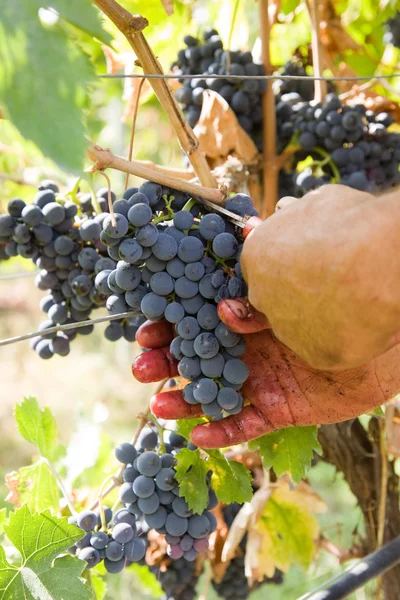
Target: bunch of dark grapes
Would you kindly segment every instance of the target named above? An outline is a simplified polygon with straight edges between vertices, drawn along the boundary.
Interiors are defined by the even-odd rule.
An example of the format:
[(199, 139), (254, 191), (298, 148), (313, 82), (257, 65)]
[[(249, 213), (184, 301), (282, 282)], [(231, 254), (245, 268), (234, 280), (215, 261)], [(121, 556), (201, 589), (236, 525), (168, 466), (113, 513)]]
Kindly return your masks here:
[[(246, 600), (253, 591), (262, 585), (269, 584), (282, 584), (282, 573), (277, 570), (272, 578), (265, 577), (263, 581), (255, 583), (253, 587), (249, 587), (245, 572), (244, 556), (246, 548), (247, 536), (246, 533), (239, 546), (240, 555), (231, 560), (222, 580), (218, 583), (212, 579), (212, 584), (215, 590), (222, 599), (227, 600)], [(226, 525), (230, 528), (241, 507), (237, 502), (223, 507), (223, 514)]]
[[(399, 184), (400, 180), (399, 168), (400, 160), (400, 134), (388, 130), (394, 119), (386, 112), (377, 113), (359, 104), (352, 106), (344, 106), (336, 94), (328, 94), (323, 104), (312, 104), (305, 102), (296, 102), (295, 98), (282, 98), (278, 106), (281, 113), (285, 113), (286, 122), (291, 124), (291, 136), (295, 135), (294, 141), (301, 149), (294, 157), (295, 165), (308, 157), (313, 158), (313, 165), (296, 176), (297, 196), (333, 181), (361, 190), (373, 192), (383, 190)], [(285, 133), (278, 133), (278, 138), (285, 139)]]
[[(111, 215), (104, 218), (101, 239), (107, 245), (110, 257), (119, 262), (114, 270), (106, 269), (96, 274), (95, 285), (100, 293), (107, 297), (106, 307), (112, 315), (130, 310), (139, 317), (143, 316), (152, 321), (166, 320), (175, 326), (176, 336), (171, 343), (170, 352), (178, 362), (178, 374), (191, 381), (184, 389), (184, 399), (191, 404), (201, 404), (205, 415), (219, 419), (223, 413), (236, 414), (243, 407), (243, 399), (239, 391), (248, 376), (248, 367), (240, 358), (245, 350), (245, 342), (242, 336), (230, 330), (218, 317), (217, 304), (222, 299), (245, 296), (248, 290), (242, 276), (239, 260), (242, 245), (234, 226), (219, 215), (208, 211), (199, 203), (180, 192), (166, 188), (151, 182), (145, 182), (129, 200), (114, 204), (116, 226), (112, 224)], [(241, 193), (228, 198), (226, 208), (239, 215), (257, 215), (249, 196)]]
[(388, 20), (385, 25), (385, 29), (384, 40), (385, 44), (391, 44), (399, 48), (400, 48), (400, 11), (398, 11), (394, 18)]
[[(78, 194), (76, 203), (60, 196), (58, 186), (53, 181), (43, 181), (31, 205), (18, 198), (12, 199), (8, 205), (8, 214), (0, 215), (0, 243), (2, 247), (0, 258), (6, 259), (17, 256), (31, 260), (40, 270), (35, 279), (35, 286), (48, 293), (41, 300), (40, 307), (48, 318), (38, 326), (42, 334), (32, 340), (31, 346), (42, 359), (49, 359), (55, 354), (66, 356), (70, 350), (70, 343), (78, 334), (85, 335), (92, 333), (93, 325), (69, 329), (62, 333), (46, 334), (46, 330), (57, 325), (71, 324), (89, 319), (93, 310), (105, 306), (106, 298), (94, 285), (94, 280), (98, 272), (115, 268), (117, 262), (107, 255), (107, 249), (100, 239), (102, 224), (108, 213), (106, 189), (99, 190), (97, 197), (102, 213), (96, 214), (89, 194)], [(112, 342), (124, 336), (128, 341), (134, 341), (136, 332), (143, 319), (134, 318), (111, 322), (105, 330), (105, 337)], [(128, 195), (133, 194), (136, 189), (127, 191)]]
[(165, 539), (168, 544), (168, 556), (174, 560), (184, 559), (189, 562), (194, 561), (198, 553), (208, 551), (208, 536), (216, 529), (216, 519), (210, 511), (216, 506), (217, 500), (213, 490), (209, 489), (209, 502), (206, 510), (201, 514), (195, 514), (189, 508), (185, 499), (179, 495), (179, 486), (175, 478), (176, 472), (174, 467), (176, 463), (175, 456), (187, 443), (184, 437), (172, 432), (166, 444), (159, 440), (157, 434), (148, 427), (142, 433), (136, 447), (129, 443), (123, 443), (116, 448), (116, 459), (126, 466), (123, 472), (123, 483), (120, 489), (120, 498), (124, 505), (126, 513), (132, 515), (132, 519), (143, 519), (148, 529), (153, 529), (160, 534), (165, 534)]
[(119, 510), (113, 515), (110, 508), (104, 507), (105, 522), (103, 525), (99, 509), (95, 512), (86, 510), (69, 518), (69, 523), (75, 524), (85, 532), (85, 536), (72, 547), (69, 552), (76, 555), (82, 560), (86, 561), (89, 570), (103, 561), (105, 569), (110, 573), (117, 573), (134, 563), (139, 562), (144, 558), (147, 547), (146, 537), (142, 535), (140, 525), (136, 521), (136, 517), (124, 509)]
[[(262, 119), (261, 96), (265, 87), (265, 80), (248, 80), (232, 79), (229, 75), (242, 76), (240, 75), (253, 76), (264, 75), (263, 65), (255, 63), (250, 52), (224, 50), (220, 36), (215, 29), (207, 29), (203, 35), (203, 41), (190, 35), (185, 36), (184, 41), (186, 47), (178, 52), (177, 60), (173, 65), (176, 74), (192, 75), (203, 74), (204, 78), (183, 79), (179, 81), (184, 84), (176, 93), (177, 100), (184, 105), (184, 109), (189, 124), (194, 128), (200, 116), (204, 90), (209, 89), (219, 93), (228, 103), (237, 117), (242, 128), (260, 145), (261, 141)], [(224, 78), (216, 78), (212, 75), (224, 75)]]
[(196, 572), (196, 567), (195, 562), (188, 562), (183, 558), (172, 561), (165, 568), (161, 568), (151, 565), (150, 570), (156, 577), (165, 595), (167, 600), (194, 600), (196, 597), (196, 587), (199, 577)]

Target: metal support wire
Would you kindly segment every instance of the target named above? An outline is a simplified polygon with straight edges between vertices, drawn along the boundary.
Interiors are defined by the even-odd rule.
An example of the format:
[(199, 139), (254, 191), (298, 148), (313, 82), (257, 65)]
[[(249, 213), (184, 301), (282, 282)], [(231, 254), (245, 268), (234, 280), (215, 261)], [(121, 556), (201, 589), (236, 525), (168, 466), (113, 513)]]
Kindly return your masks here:
[(387, 75), (380, 75), (376, 74), (369, 76), (347, 76), (318, 77), (303, 75), (294, 76), (290, 75), (232, 75), (228, 73), (223, 75), (219, 74), (192, 74), (188, 75), (182, 74), (147, 74), (143, 73), (127, 74), (98, 74), (97, 77), (107, 79), (122, 79), (126, 78), (153, 79), (200, 79), (211, 78), (216, 79), (249, 80), (300, 80), (310, 81), (314, 80), (331, 81), (366, 81), (384, 79), (388, 79), (400, 77), (400, 72)]
[(380, 576), (395, 566), (400, 560), (400, 535), (393, 540), (374, 552), (352, 565), (341, 574), (326, 582), (314, 590), (300, 597), (298, 600), (341, 600), (347, 598), (349, 594), (362, 587), (370, 580)]
[(89, 320), (71, 323), (63, 325), (57, 325), (53, 327), (19, 336), (0, 340), (0, 347), (3, 346), (30, 339), (40, 336), (45, 337), (49, 334), (72, 330), (94, 324), (126, 318), (132, 318), (138, 315), (134, 312), (126, 312), (114, 315), (110, 315)]

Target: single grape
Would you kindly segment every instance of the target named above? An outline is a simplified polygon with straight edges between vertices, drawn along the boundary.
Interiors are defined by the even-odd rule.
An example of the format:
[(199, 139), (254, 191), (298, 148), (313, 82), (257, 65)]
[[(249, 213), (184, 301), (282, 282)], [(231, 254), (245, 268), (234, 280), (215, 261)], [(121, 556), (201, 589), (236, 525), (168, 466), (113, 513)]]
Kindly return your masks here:
[(148, 477), (152, 477), (156, 475), (161, 469), (161, 460), (157, 453), (152, 451), (148, 451), (138, 456), (136, 467), (140, 474)]
[(134, 465), (128, 465), (124, 470), (122, 476), (124, 482), (128, 482), (133, 483), (134, 480), (139, 476), (139, 472), (132, 466)]
[(29, 205), (24, 207), (22, 211), (21, 216), (25, 224), (30, 227), (34, 227), (38, 225), (43, 219), (43, 214), (41, 210), (38, 206), (34, 205)]
[(172, 508), (175, 514), (179, 516), (180, 517), (185, 518), (190, 517), (193, 513), (189, 508), (187, 503), (185, 499), (181, 497), (176, 497), (172, 503)]
[(56, 202), (51, 202), (47, 204), (42, 208), (42, 213), (45, 220), (49, 225), (55, 225), (59, 224), (64, 220), (65, 216), (65, 209), (61, 205)]
[(94, 548), (90, 547), (87, 547), (80, 550), (79, 555), (79, 559), (84, 560), (87, 562), (87, 568), (90, 569), (96, 566), (100, 561), (100, 555), (98, 551)]
[(121, 560), (124, 554), (124, 548), (121, 544), (116, 541), (110, 541), (110, 542), (106, 548), (106, 556), (109, 561), (116, 562)]
[(192, 358), (196, 356), (196, 352), (194, 348), (194, 341), (192, 340), (183, 340), (180, 347), (181, 348), (181, 352), (184, 356)]
[(205, 274), (199, 283), (199, 291), (202, 296), (206, 299), (210, 299), (208, 300), (214, 299), (215, 296), (217, 291), (215, 287), (212, 284), (212, 275), (210, 274)]
[(225, 363), (223, 356), (219, 353), (214, 357), (210, 359), (200, 359), (200, 365), (202, 374), (210, 378), (219, 378), (222, 374)]
[(113, 342), (118, 341), (122, 337), (124, 332), (123, 327), (120, 322), (114, 321), (110, 322), (107, 326), (104, 331), (104, 335), (107, 340)]
[(130, 223), (136, 227), (141, 227), (148, 224), (151, 220), (153, 215), (151, 208), (145, 203), (135, 203), (129, 210), (127, 217)]
[(185, 534), (188, 528), (188, 519), (180, 517), (173, 513), (170, 513), (166, 520), (165, 526), (168, 534), (175, 536), (181, 536)]
[(184, 339), (189, 340), (195, 339), (200, 332), (200, 328), (197, 320), (193, 317), (189, 316), (184, 318), (178, 323), (177, 328), (177, 332), (180, 337)]
[(223, 258), (232, 258), (236, 253), (238, 249), (238, 243), (236, 239), (232, 234), (228, 233), (219, 233), (213, 240), (212, 247), (214, 252), (218, 257)]
[[(146, 514), (145, 519), (147, 524), (150, 528), (158, 530), (162, 527), (164, 527), (168, 513), (164, 506), (160, 506), (157, 510), (151, 514)], [(159, 500), (162, 505), (162, 498), (159, 494)]]
[(138, 243), (136, 239), (124, 239), (118, 247), (119, 258), (127, 263), (133, 264), (137, 262), (141, 259), (143, 252), (141, 245)]
[(181, 301), (182, 306), (188, 315), (197, 315), (198, 312), (204, 304), (205, 300), (200, 294), (196, 294), (196, 295), (190, 298), (182, 298)]
[(194, 341), (194, 348), (197, 355), (201, 358), (210, 359), (217, 355), (219, 351), (219, 343), (216, 337), (211, 333), (207, 332), (203, 332), (196, 337)]
[(239, 401), (239, 397), (237, 393), (234, 389), (225, 387), (220, 389), (217, 397), (217, 401), (220, 407), (225, 410), (229, 410), (235, 408)]
[(177, 546), (168, 546), (167, 551), (168, 556), (174, 560), (176, 560), (182, 558), (184, 554), (183, 550), (181, 549), (179, 545), (175, 545)]
[(62, 356), (67, 356), (70, 351), (70, 347), (69, 338), (65, 335), (61, 334), (50, 341), (50, 350), (55, 354)]
[(177, 336), (177, 337), (173, 339), (171, 343), (169, 348), (170, 352), (175, 359), (179, 360), (184, 357), (181, 351), (181, 344), (183, 340), (183, 338), (179, 336)]
[(140, 498), (148, 498), (154, 493), (155, 489), (155, 484), (153, 479), (141, 475), (137, 477), (133, 483), (133, 492)]
[(121, 239), (126, 235), (128, 231), (129, 225), (128, 221), (126, 217), (120, 214), (116, 213), (115, 218), (116, 226), (113, 225), (111, 215), (106, 217), (103, 222), (103, 231), (110, 237), (116, 239)]
[(167, 300), (162, 296), (157, 295), (153, 291), (144, 296), (141, 302), (141, 310), (144, 315), (150, 320), (156, 320), (161, 318), (164, 314), (167, 304)]
[(125, 482), (120, 486), (119, 490), (119, 494), (122, 501), (126, 504), (130, 503), (135, 502), (137, 501), (137, 497), (132, 488), (132, 484), (129, 482)]
[[(152, 247), (153, 255), (160, 260), (165, 261), (169, 261), (173, 259), (176, 255), (178, 251), (178, 245), (173, 237), (164, 233), (160, 233), (156, 242)], [(185, 241), (186, 240), (181, 240), (180, 244)]]
[(146, 553), (146, 544), (143, 538), (136, 537), (131, 541), (124, 545), (124, 555), (126, 559), (130, 561), (135, 562), (141, 561), (144, 557)]
[(217, 307), (212, 304), (205, 304), (199, 311), (197, 315), (197, 319), (199, 324), (201, 328), (209, 331), (214, 330), (217, 326), (219, 324), (220, 320), (218, 316)]
[(132, 540), (134, 536), (134, 531), (132, 527), (129, 523), (125, 522), (120, 522), (113, 526), (112, 532), (112, 536), (115, 541), (120, 544), (125, 544)]
[(97, 523), (97, 518), (96, 514), (92, 511), (88, 510), (85, 510), (77, 515), (77, 526), (84, 530), (88, 532), (94, 529)]
[(146, 296), (146, 289), (142, 286), (138, 286), (136, 289), (127, 291), (125, 294), (125, 300), (128, 306), (132, 308), (135, 311), (139, 313), (142, 299)]
[(212, 241), (218, 234), (224, 233), (225, 229), (225, 223), (221, 216), (213, 213), (208, 214), (203, 216), (200, 222), (199, 229), (202, 237), (208, 241)]
[(227, 327), (224, 323), (220, 323), (215, 330), (215, 335), (218, 340), (223, 347), (232, 347), (239, 343), (241, 338), (240, 334), (234, 332)]
[[(107, 298), (106, 305), (107, 311), (108, 309), (109, 314), (114, 315), (120, 314), (128, 312), (128, 307), (126, 303), (123, 295), (113, 294)], [(111, 273), (109, 277), (112, 275)]]
[(225, 379), (229, 382), (233, 384), (241, 384), (245, 382), (248, 377), (249, 371), (248, 367), (242, 360), (238, 359), (231, 359), (226, 362), (224, 367), (223, 374)]
[(182, 305), (177, 302), (173, 302), (168, 304), (166, 308), (164, 313), (165, 319), (171, 323), (177, 323), (182, 320), (185, 315), (185, 311)]
[(94, 532), (91, 536), (90, 541), (91, 546), (97, 550), (101, 550), (105, 548), (109, 542), (109, 536), (104, 532), (100, 531), (95, 533)]
[(178, 364), (178, 371), (181, 377), (191, 380), (197, 379), (201, 375), (200, 360), (196, 357), (192, 358), (188, 357), (183, 357)]
[(194, 515), (188, 518), (188, 527), (187, 531), (193, 538), (198, 539), (206, 538), (211, 532), (211, 526), (209, 521), (205, 515)]
[(139, 498), (138, 503), (139, 508), (145, 515), (149, 515), (155, 513), (158, 509), (160, 505), (160, 502), (158, 494), (155, 491), (152, 495), (146, 498)]
[(163, 491), (169, 491), (174, 488), (176, 484), (175, 475), (175, 471), (171, 468), (167, 468), (163, 467), (157, 474), (155, 480), (157, 488)]
[(164, 272), (158, 272), (153, 275), (150, 280), (150, 287), (153, 292), (161, 296), (167, 296), (173, 292), (174, 288), (174, 282), (172, 278), (168, 273)]
[(115, 455), (117, 460), (123, 464), (132, 464), (137, 456), (137, 451), (134, 445), (127, 442), (125, 442), (118, 445), (115, 449)]
[[(107, 572), (113, 574), (115, 574), (121, 572), (125, 566), (125, 558), (123, 558), (119, 560), (111, 560), (107, 556), (104, 560), (104, 566)], [(106, 550), (106, 557), (107, 555), (107, 548)]]
[(116, 270), (115, 281), (118, 286), (122, 289), (126, 291), (134, 290), (140, 284), (141, 278), (141, 273), (138, 267), (127, 262), (121, 261), (118, 265)]
[(149, 223), (137, 229), (135, 234), (137, 242), (144, 247), (149, 247), (153, 246), (156, 242), (158, 238), (159, 234), (157, 227), (153, 224)]
[(185, 269), (185, 263), (182, 261), (177, 257), (176, 257), (167, 263), (166, 267), (167, 273), (176, 279), (184, 275)]
[[(82, 223), (79, 230), (81, 239), (87, 242), (94, 242), (98, 240), (101, 232), (101, 228), (100, 224), (93, 220), (89, 219)], [(46, 206), (44, 210), (47, 208)]]
[(157, 444), (158, 440), (157, 433), (149, 427), (145, 427), (141, 432), (138, 439), (138, 443), (140, 447), (147, 450), (151, 450), (155, 448)]
[(194, 384), (193, 395), (197, 402), (204, 404), (208, 404), (214, 401), (217, 396), (218, 392), (218, 386), (213, 379), (207, 378), (202, 378)]
[(188, 211), (182, 210), (175, 213), (173, 221), (176, 228), (183, 231), (190, 229), (193, 224), (194, 219), (192, 214)]
[(178, 257), (185, 263), (197, 262), (203, 258), (204, 252), (204, 246), (202, 242), (198, 238), (194, 237), (186, 237), (180, 241), (178, 247)]

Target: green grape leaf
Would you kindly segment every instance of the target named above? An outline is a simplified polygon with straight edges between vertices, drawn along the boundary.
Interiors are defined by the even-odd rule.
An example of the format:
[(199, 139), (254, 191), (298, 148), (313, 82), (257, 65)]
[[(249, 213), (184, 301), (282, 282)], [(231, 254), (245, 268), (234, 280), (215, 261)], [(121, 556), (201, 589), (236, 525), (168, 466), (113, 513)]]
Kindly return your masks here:
[(87, 103), (88, 95), (87, 85), (94, 80), (94, 71), (87, 56), (72, 38), (68, 38), (65, 30), (59, 23), (50, 27), (42, 25), (39, 18), (36, 3), (29, 0), (14, 0), (3, 4), (0, 13), (0, 98), (6, 117), (10, 119), (25, 138), (33, 141), (44, 154), (71, 172), (78, 172), (82, 170), (87, 144), (83, 119), (83, 109)]
[(31, 511), (39, 512), (48, 508), (57, 511), (59, 508), (59, 501), (60, 495), (56, 480), (48, 465), (42, 459), (31, 465), (20, 468), (17, 472), (13, 474), (13, 479), (18, 481), (16, 491), (18, 495), (18, 504), (26, 504)]
[(0, 533), (1, 535), (4, 531), (4, 524), (7, 518), (7, 510), (6, 508), (2, 508), (1, 510), (0, 508)]
[(35, 397), (25, 397), (22, 403), (16, 405), (15, 414), (18, 430), (23, 438), (35, 446), (42, 456), (50, 459), (54, 453), (57, 443), (57, 435), (58, 435), (56, 422), (49, 408), (46, 407), (41, 410)]
[(8, 563), (4, 549), (0, 546), (0, 600), (7, 600), (70, 600), (92, 600), (91, 590), (82, 580), (81, 575), (85, 567), (85, 563), (77, 558), (70, 556), (57, 557), (84, 536), (84, 532), (80, 530), (74, 525), (68, 524), (66, 519), (53, 517), (48, 510), (41, 513), (31, 513), (27, 506), (23, 506), (15, 512), (10, 514), (8, 522), (4, 527), (6, 535), (10, 541), (21, 554), (21, 565), (17, 567)]
[(250, 501), (253, 493), (251, 485), (252, 476), (249, 470), (241, 463), (234, 461), (227, 460), (220, 451), (209, 451), (210, 457), (206, 464), (213, 472), (211, 479), (211, 485), (220, 501), (227, 504), (234, 502), (242, 503)]
[(279, 430), (261, 437), (249, 443), (249, 449), (254, 450), (258, 449), (262, 458), (264, 467), (268, 469), (272, 467), (279, 477), (285, 473), (289, 473), (295, 483), (305, 477), (308, 469), (311, 465), (313, 455), (313, 451), (319, 452), (321, 449), (317, 437), (317, 426), (309, 426), (307, 427), (293, 427)]
[(133, 564), (129, 569), (133, 574), (138, 583), (137, 589), (142, 589), (147, 591), (147, 595), (151, 595), (152, 598), (161, 598), (165, 596), (162, 589), (160, 583), (156, 577), (149, 569), (146, 565), (141, 565)]
[(207, 419), (200, 417), (201, 418), (185, 419), (181, 419), (176, 421), (177, 427), (177, 432), (188, 440), (190, 439), (190, 435), (192, 431), (197, 425), (202, 424), (207, 422)]
[(82, 30), (106, 44), (110, 44), (112, 37), (103, 29), (99, 12), (89, 0), (52, 0), (47, 6), (42, 0), (36, 1), (37, 9), (41, 7), (50, 7), (58, 12), (66, 21)]
[(176, 470), (176, 479), (179, 485), (180, 496), (184, 497), (189, 507), (193, 512), (201, 514), (206, 508), (209, 499), (206, 475), (209, 469), (208, 464), (201, 458), (199, 450), (194, 451), (187, 449), (182, 449), (176, 456), (177, 461)]

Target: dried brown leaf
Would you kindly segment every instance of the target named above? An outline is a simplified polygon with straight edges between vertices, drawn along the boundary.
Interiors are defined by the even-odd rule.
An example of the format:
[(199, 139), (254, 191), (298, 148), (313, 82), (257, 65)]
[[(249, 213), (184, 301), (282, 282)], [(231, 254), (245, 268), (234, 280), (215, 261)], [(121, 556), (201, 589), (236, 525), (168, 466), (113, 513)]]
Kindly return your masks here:
[(212, 533), (209, 539), (210, 544), (208, 554), (210, 561), (212, 577), (218, 584), (223, 578), (230, 562), (222, 562), (222, 555), (223, 549), (228, 533), (228, 528), (225, 522), (222, 509), (222, 505), (218, 504), (216, 508), (212, 511), (217, 519), (217, 526), (216, 531)]
[(247, 531), (251, 530), (260, 517), (267, 502), (274, 488), (271, 484), (259, 489), (254, 495), (250, 503), (244, 504), (234, 520), (229, 531), (222, 553), (222, 561), (226, 561), (232, 558), (235, 554), (236, 550)]
[(6, 485), (9, 490), (9, 492), (4, 501), (14, 504), (17, 508), (20, 503), (20, 494), (18, 489), (19, 483), (18, 471), (13, 471), (6, 474), (5, 477), (5, 481)]
[(210, 90), (206, 90), (203, 95), (203, 102), (202, 109), (199, 121), (194, 129), (194, 131), (199, 141), (200, 149), (208, 158), (221, 162), (231, 155), (235, 156), (244, 163), (251, 163), (257, 159), (258, 152), (254, 143), (248, 135), (241, 127), (234, 113), (225, 100), (217, 93)]
[(174, 7), (173, 0), (161, 0), (161, 2), (168, 16), (170, 16), (172, 15), (174, 11)]

